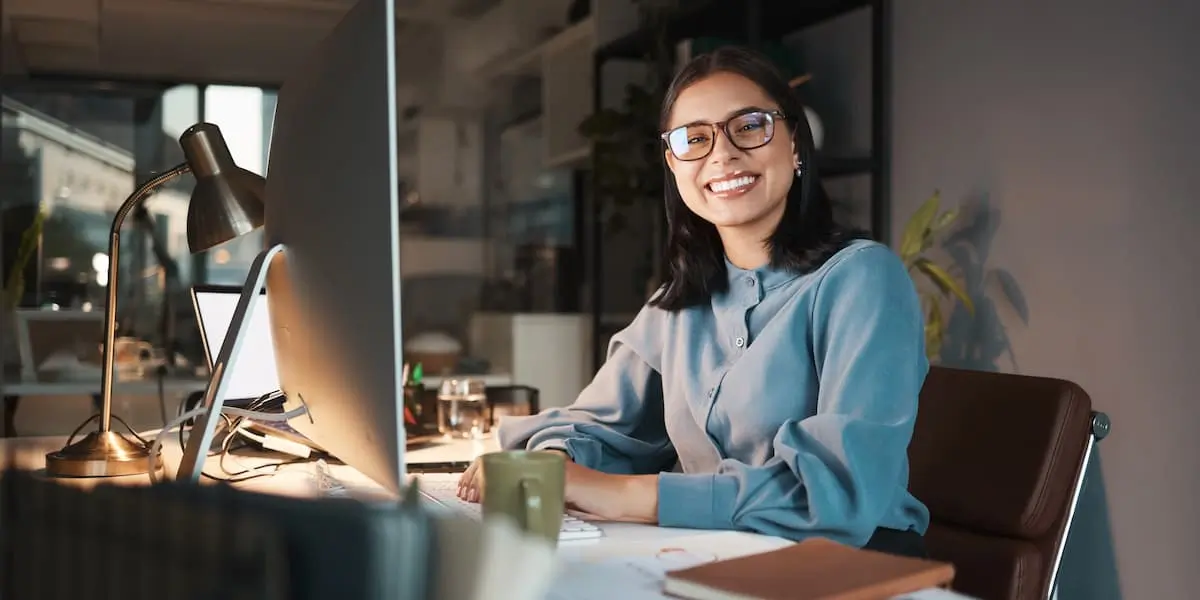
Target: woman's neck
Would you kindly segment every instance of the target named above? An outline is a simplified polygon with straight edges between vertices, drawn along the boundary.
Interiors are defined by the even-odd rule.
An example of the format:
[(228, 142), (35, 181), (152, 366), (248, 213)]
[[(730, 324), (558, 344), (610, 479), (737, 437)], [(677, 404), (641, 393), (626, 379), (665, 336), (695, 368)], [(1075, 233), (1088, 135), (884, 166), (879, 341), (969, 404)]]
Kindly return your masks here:
[(743, 232), (720, 231), (726, 259), (734, 265), (742, 269), (753, 270), (768, 264), (770, 260), (770, 252), (763, 239), (755, 235), (747, 235)]
[(771, 255), (768, 242), (780, 224), (786, 205), (786, 197), (775, 203), (775, 207), (755, 220), (728, 227), (717, 227), (727, 260), (739, 268), (750, 270), (759, 268), (769, 263)]
[(737, 267), (745, 269), (756, 269), (769, 263), (771, 255), (768, 242), (781, 221), (782, 203), (778, 214), (769, 215), (761, 219), (731, 227), (718, 227), (718, 232), (727, 259)]

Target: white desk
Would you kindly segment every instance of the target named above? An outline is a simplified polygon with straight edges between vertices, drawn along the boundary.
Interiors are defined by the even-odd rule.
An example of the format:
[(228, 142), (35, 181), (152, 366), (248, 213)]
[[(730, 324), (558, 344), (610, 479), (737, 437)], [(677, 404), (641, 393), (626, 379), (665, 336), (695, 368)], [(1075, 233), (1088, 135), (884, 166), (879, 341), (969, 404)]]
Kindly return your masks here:
[[(318, 492), (312, 463), (280, 467), (274, 476), (258, 478), (236, 484), (238, 488), (248, 491), (309, 498)], [(606, 534), (600, 539), (565, 542), (561, 548), (584, 551), (597, 544), (665, 539), (707, 533), (684, 529), (672, 529), (626, 523), (596, 523)], [(44, 470), (46, 453), (60, 449), (66, 441), (63, 437), (0, 438), (0, 465), (12, 458), (16, 467), (28, 470)], [(408, 463), (467, 461), (498, 448), (493, 437), (480, 441), (460, 440), (434, 444), (407, 453)], [(369, 499), (389, 497), (388, 493), (352, 468), (344, 465), (329, 465), (330, 473), (347, 487), (354, 496)], [(101, 483), (124, 485), (145, 485), (149, 483), (148, 475), (133, 475), (124, 477), (64, 479), (67, 484), (88, 488)], [(176, 435), (165, 438), (162, 457), (172, 473), (181, 456)], [(252, 458), (231, 458), (225, 464), (232, 470), (263, 463)], [(215, 458), (210, 458), (206, 471), (215, 475), (220, 475)], [(153, 433), (142, 435), (151, 441)]]
[[(561, 542), (557, 551), (567, 565), (609, 560), (628, 555), (653, 556), (656, 548), (683, 545), (711, 550), (717, 558), (728, 558), (736, 555), (770, 550), (791, 543), (785, 540), (741, 532), (704, 531), (622, 523), (595, 523), (605, 532), (604, 538)], [(310, 463), (281, 467), (274, 476), (254, 479), (237, 485), (247, 491), (305, 497), (317, 494), (314, 466)], [(44, 455), (61, 447), (66, 439), (59, 437), (0, 439), (0, 465), (12, 459), (17, 467), (31, 470), (44, 469)], [(436, 443), (407, 453), (408, 463), (466, 461), (497, 448), (495, 439), (489, 438), (478, 441), (462, 440)], [(330, 464), (330, 472), (356, 496), (371, 499), (390, 495), (348, 466)], [(89, 487), (101, 482), (118, 484), (143, 485), (150, 481), (146, 475), (103, 479), (68, 479), (71, 484)], [(929, 590), (917, 594), (904, 596), (902, 600), (970, 600), (966, 597), (942, 590)], [(164, 462), (169, 465), (177, 464), (181, 453), (175, 435), (170, 435), (163, 447)], [(649, 597), (668, 598), (664, 595), (626, 595), (624, 600), (638, 600)], [(580, 577), (579, 572), (569, 567), (562, 570), (564, 577)], [(207, 471), (215, 474), (219, 472), (212, 458)], [(244, 466), (253, 466), (255, 459), (244, 459)], [(579, 580), (579, 585), (592, 585)]]

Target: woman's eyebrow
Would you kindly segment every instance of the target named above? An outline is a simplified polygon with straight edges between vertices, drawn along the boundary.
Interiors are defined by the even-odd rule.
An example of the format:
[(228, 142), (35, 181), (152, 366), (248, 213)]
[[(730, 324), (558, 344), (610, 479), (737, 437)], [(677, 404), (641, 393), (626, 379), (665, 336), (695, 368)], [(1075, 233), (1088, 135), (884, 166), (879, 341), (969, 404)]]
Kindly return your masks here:
[[(773, 109), (756, 106), (747, 106), (731, 111), (726, 114), (724, 118), (718, 121), (726, 121), (751, 112), (771, 112), (779, 109)], [(701, 120), (697, 120), (679, 125), (673, 128), (712, 124), (715, 121)]]

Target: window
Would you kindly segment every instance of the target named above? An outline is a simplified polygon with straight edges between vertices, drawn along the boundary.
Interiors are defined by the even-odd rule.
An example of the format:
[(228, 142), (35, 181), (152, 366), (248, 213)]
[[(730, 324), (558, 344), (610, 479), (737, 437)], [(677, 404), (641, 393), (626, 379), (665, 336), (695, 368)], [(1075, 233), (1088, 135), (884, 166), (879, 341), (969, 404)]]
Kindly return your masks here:
[[(240, 168), (265, 176), (275, 104), (275, 93), (255, 87), (221, 86), (206, 86), (204, 94), (204, 120), (219, 126), (233, 158)], [(205, 253), (206, 279), (208, 283), (227, 285), (243, 285), (252, 261), (263, 248), (263, 234), (260, 230), (224, 244)]]
[[(0, 164), (5, 176), (0, 181), (0, 200), (3, 210), (3, 249), (5, 282), (18, 266), (24, 274), (24, 292), (19, 299), (21, 306), (51, 305), (83, 307), (102, 302), (107, 279), (96, 274), (107, 271), (108, 234), (115, 211), (133, 188), (135, 135), (133, 125), (134, 99), (125, 97), (58, 93), (16, 92), (3, 97), (3, 147), (0, 151)], [(22, 265), (15, 264), (21, 239), (39, 210), (45, 214), (42, 237), (34, 254)], [(123, 261), (122, 268), (133, 263)]]
[[(140, 86), (95, 88), (59, 84), (52, 88), (41, 86), (6, 86), (3, 98), (3, 120), (0, 153), (0, 260), (4, 283), (18, 267), (25, 277), (19, 305), (101, 310), (105, 301), (110, 267), (119, 269), (118, 318), (121, 335), (132, 335), (159, 345), (170, 345), (195, 362), (203, 358), (187, 292), (194, 283), (241, 284), (263, 243), (260, 231), (193, 257), (187, 248), (187, 211), (194, 180), (187, 175), (159, 189), (124, 224), (120, 265), (108, 265), (108, 239), (114, 213), (137, 185), (185, 161), (177, 139), (195, 122), (208, 121), (219, 125), (237, 165), (265, 176), (276, 93), (256, 87), (178, 85), (163, 89)], [(39, 210), (47, 216), (33, 258), (23, 265), (14, 264), (22, 237)]]

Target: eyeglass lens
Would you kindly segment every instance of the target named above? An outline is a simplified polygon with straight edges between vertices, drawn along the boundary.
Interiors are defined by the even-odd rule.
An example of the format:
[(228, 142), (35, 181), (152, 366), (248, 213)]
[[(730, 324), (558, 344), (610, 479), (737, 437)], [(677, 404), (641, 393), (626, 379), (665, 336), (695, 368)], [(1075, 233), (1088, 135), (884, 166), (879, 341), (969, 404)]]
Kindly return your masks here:
[(750, 112), (736, 117), (723, 124), (696, 124), (678, 127), (670, 131), (664, 136), (670, 150), (677, 159), (686, 161), (702, 159), (709, 155), (714, 146), (717, 127), (721, 127), (727, 137), (734, 146), (742, 150), (750, 150), (766, 145), (773, 138), (774, 120), (770, 114), (765, 112)]

